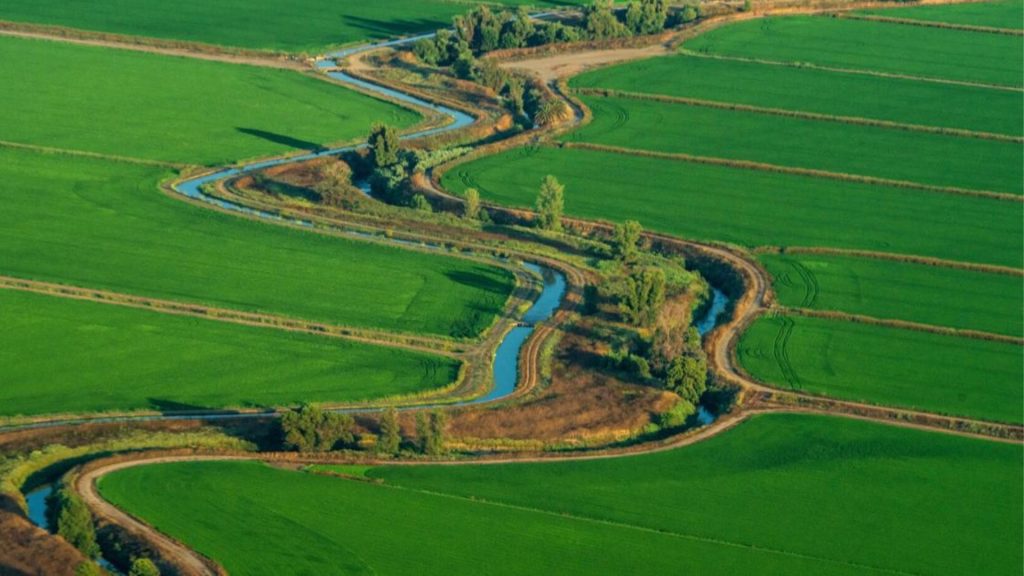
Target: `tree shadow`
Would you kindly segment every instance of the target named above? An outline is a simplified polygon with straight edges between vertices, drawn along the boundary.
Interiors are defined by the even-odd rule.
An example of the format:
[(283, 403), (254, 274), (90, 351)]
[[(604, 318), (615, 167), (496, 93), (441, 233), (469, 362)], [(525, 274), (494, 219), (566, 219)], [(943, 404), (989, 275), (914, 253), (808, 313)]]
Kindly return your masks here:
[(236, 130), (241, 133), (261, 138), (274, 143), (296, 149), (307, 150), (314, 152), (321, 152), (328, 149), (319, 143), (303, 140), (284, 135), (258, 129), (240, 127), (236, 127)]
[(213, 411), (215, 409), (205, 406), (178, 402), (166, 399), (147, 397), (147, 402), (154, 408), (164, 414)]
[(395, 19), (381, 20), (349, 15), (345, 15), (343, 19), (345, 23), (354, 28), (362, 30), (378, 38), (388, 38), (398, 36), (402, 36), (427, 30), (433, 30), (450, 25), (450, 21), (443, 19), (418, 18), (406, 19)]
[(449, 279), (460, 284), (476, 288), (495, 294), (504, 295), (508, 289), (508, 285), (493, 277), (478, 272), (466, 271), (450, 271), (445, 271), (445, 276)]

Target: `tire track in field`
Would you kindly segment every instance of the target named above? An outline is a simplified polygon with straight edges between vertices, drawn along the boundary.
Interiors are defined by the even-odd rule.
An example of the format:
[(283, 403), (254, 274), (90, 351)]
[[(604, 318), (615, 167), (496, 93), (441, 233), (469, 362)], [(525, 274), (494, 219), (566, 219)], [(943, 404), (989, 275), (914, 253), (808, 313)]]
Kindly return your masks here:
[(861, 20), (915, 26), (937, 28), (943, 29), (1018, 36), (1024, 36), (1024, 30), (977, 25), (953, 23), (949, 22), (924, 20), (876, 15), (845, 13), (840, 13), (836, 17), (852, 20)]
[(790, 263), (802, 280), (805, 288), (804, 295), (801, 304), (804, 308), (812, 308), (814, 303), (816, 302), (820, 293), (820, 287), (816, 275), (801, 262), (793, 259)]
[(777, 317), (780, 323), (780, 328), (773, 343), (773, 356), (785, 380), (793, 390), (798, 389), (800, 381), (792, 365), (789, 355), (788, 348), (792, 333), (795, 327), (795, 322), (790, 318), (784, 315)]

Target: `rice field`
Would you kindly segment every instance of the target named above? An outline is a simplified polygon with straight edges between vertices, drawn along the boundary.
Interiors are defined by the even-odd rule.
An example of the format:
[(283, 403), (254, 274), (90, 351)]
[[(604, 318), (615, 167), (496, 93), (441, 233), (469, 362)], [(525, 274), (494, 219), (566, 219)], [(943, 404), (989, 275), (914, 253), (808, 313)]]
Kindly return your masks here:
[(1017, 136), (1024, 134), (1024, 93), (971, 86), (924, 82), (914, 80), (838, 72), (804, 67), (774, 66), (742, 61), (705, 58), (683, 54), (637, 61), (590, 71), (570, 79), (570, 86), (582, 88), (601, 88), (697, 99), (831, 115), (873, 119), (917, 125), (952, 128)]
[[(129, 0), (117, 3), (69, 2), (62, 0), (6, 0), (0, 7), (0, 19), (18, 22), (60, 26), (109, 33), (254, 49), (315, 54), (329, 47), (354, 42), (415, 34), (449, 25), (453, 16), (467, 12), (476, 3), (471, 0), (379, 0), (372, 2), (357, 0), (328, 1), (324, 0), (220, 0), (213, 2), (190, 0), (169, 3), (158, 0)], [(490, 4), (554, 6), (581, 4), (581, 0), (496, 0)]]
[(958, 4), (922, 6), (899, 8), (858, 10), (856, 14), (906, 19), (929, 23), (933, 23), (978, 26), (1019, 30), (1024, 28), (1024, 3), (1020, 0), (988, 0), (984, 2), (973, 2)]
[(625, 98), (586, 97), (582, 100), (593, 111), (594, 121), (564, 139), (638, 149), (731, 159), (940, 186), (1018, 194), (1024, 193), (1024, 147), (1020, 143), (961, 137), (758, 113)]
[(0, 140), (161, 161), (218, 166), (246, 158), (280, 154), (297, 149), (312, 149), (326, 143), (365, 138), (374, 122), (383, 121), (399, 127), (409, 127), (421, 118), (416, 113), (299, 72), (46, 41), (0, 37), (0, 58), (5, 62), (0, 78)]
[(270, 328), (258, 328), (10, 290), (0, 290), (0, 315), (5, 321), (0, 337), (0, 416), (116, 411), (208, 409), (297, 405), (304, 402), (347, 402), (418, 393), (445, 386), (455, 380), (459, 363), (446, 358), (343, 340), (311, 336)]
[(737, 351), (742, 366), (754, 377), (776, 386), (850, 400), (1019, 424), (1024, 422), (1024, 356), (1019, 345), (833, 320), (790, 316), (760, 318), (742, 336)]
[(449, 257), (343, 239), (271, 225), (190, 205), (159, 192), (156, 184), (174, 175), (163, 168), (0, 147), (0, 192), (5, 208), (0, 213), (0, 274), (250, 311), (272, 313), (331, 323), (450, 336), (472, 336), (487, 328), (502, 309), (515, 280), (503, 269)]
[(888, 23), (817, 16), (791, 16), (749, 20), (707, 32), (684, 43), (681, 49), (713, 56), (748, 58), (842, 69), (864, 70), (881, 73), (1020, 88), (1024, 83), (1024, 37), (1019, 36), (902, 25)]
[(773, 278), (773, 288), (779, 302), (785, 306), (828, 310), (963, 329), (976, 330), (1019, 337), (1024, 336), (1024, 304), (1021, 299), (1024, 289), (1024, 276), (997, 274), (911, 263), (832, 255), (810, 254), (767, 254), (759, 257)]
[(764, 415), (699, 444), (664, 452), (626, 458), (529, 464), (383, 467), (357, 471), (384, 484), (291, 472), (254, 463), (184, 463), (152, 465), (118, 471), (99, 481), (103, 496), (223, 564), (231, 573), (406, 574), (521, 574), (527, 572), (570, 574), (616, 573), (793, 574), (950, 573), (1014, 574), (1020, 564), (1022, 494), (1006, 488), (1022, 483), (1021, 447), (862, 422), (814, 416)]
[(1024, 205), (1013, 202), (831, 180), (582, 149), (562, 149), (543, 146), (506, 152), (460, 165), (444, 174), (443, 185), (456, 193), (475, 186), (485, 200), (516, 206), (532, 207), (543, 175), (554, 174), (566, 187), (566, 214), (615, 221), (634, 219), (651, 229), (690, 238), (731, 242), (742, 245), (821, 246), (871, 250), (1020, 267), (1024, 258)]

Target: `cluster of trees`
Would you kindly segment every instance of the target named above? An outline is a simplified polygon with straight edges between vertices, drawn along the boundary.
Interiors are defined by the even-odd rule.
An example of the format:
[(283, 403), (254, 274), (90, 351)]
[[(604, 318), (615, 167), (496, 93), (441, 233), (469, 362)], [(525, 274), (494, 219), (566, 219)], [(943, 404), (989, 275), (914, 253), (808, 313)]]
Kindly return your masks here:
[[(431, 412), (418, 412), (416, 416), (416, 433), (415, 448), (425, 455), (442, 455), (445, 451), (445, 443), (447, 420), (447, 415), (438, 409)], [(394, 407), (390, 407), (381, 414), (379, 422), (379, 433), (374, 450), (379, 454), (397, 455), (401, 449), (402, 441), (401, 429), (398, 420), (398, 412)]]
[(354, 421), (350, 415), (325, 411), (314, 405), (306, 404), (283, 415), (280, 421), (285, 447), (302, 452), (319, 452), (330, 451), (340, 447), (353, 445), (355, 439), (353, 431)]
[(71, 490), (67, 486), (63, 486), (50, 495), (47, 502), (47, 510), (48, 520), (51, 526), (55, 526), (57, 534), (89, 558), (95, 558), (99, 556), (100, 550), (96, 537), (92, 516), (86, 504)]

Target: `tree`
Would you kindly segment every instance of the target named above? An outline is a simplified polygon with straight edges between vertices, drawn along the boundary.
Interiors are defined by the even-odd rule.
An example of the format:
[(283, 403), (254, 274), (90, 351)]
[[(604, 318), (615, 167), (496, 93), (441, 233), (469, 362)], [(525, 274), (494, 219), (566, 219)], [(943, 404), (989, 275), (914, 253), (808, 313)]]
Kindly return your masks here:
[(149, 559), (139, 557), (132, 562), (128, 576), (160, 576), (160, 572), (156, 565)]
[(683, 23), (688, 23), (693, 21), (697, 19), (698, 13), (696, 9), (692, 6), (687, 6), (681, 11), (680, 18)]
[(464, 197), (463, 214), (464, 218), (471, 220), (475, 220), (479, 218), (480, 208), (480, 199), (479, 192), (474, 188), (470, 188), (465, 191)]
[(508, 100), (513, 113), (518, 116), (525, 116), (524, 102), (525, 94), (525, 86), (522, 80), (517, 77), (513, 76), (508, 78), (505, 87), (505, 95)]
[(535, 124), (539, 126), (547, 126), (552, 124), (562, 117), (566, 110), (566, 104), (560, 100), (547, 98), (542, 100), (533, 118)]
[(314, 405), (306, 404), (299, 409), (290, 411), (282, 416), (281, 423), (285, 444), (289, 447), (300, 452), (327, 451), (333, 450), (338, 443), (347, 444), (354, 442), (354, 435), (352, 431), (354, 424), (354, 420), (350, 415), (324, 411)]
[(613, 235), (613, 247), (615, 256), (623, 261), (630, 261), (636, 256), (639, 249), (639, 243), (643, 229), (639, 222), (632, 220), (627, 220), (623, 224), (616, 224)]
[(706, 356), (697, 357), (686, 355), (682, 355), (675, 358), (670, 365), (666, 377), (666, 387), (693, 405), (697, 404), (706, 389), (707, 366)]
[(67, 488), (63, 487), (55, 495), (55, 504), (57, 508), (56, 521), (57, 533), (86, 556), (92, 558), (98, 557), (100, 551), (97, 542), (92, 517), (85, 503)]
[(506, 49), (515, 48), (526, 46), (529, 38), (533, 35), (534, 29), (534, 25), (525, 6), (520, 6), (517, 10), (512, 18), (506, 20), (502, 27), (499, 43), (501, 47)]
[(413, 47), (413, 52), (422, 63), (432, 66), (436, 66), (440, 62), (441, 56), (436, 38), (425, 38), (416, 42)]
[(391, 166), (397, 163), (399, 158), (398, 153), (400, 144), (398, 134), (396, 129), (390, 126), (379, 123), (373, 126), (368, 142), (373, 162), (376, 167), (381, 168)]
[(632, 274), (625, 279), (619, 305), (619, 309), (629, 322), (638, 326), (649, 325), (655, 320), (658, 311), (664, 302), (666, 287), (666, 278), (664, 272), (659, 268), (648, 267)]
[(438, 455), (443, 454), (447, 421), (447, 417), (441, 410), (435, 410), (430, 413), (418, 412), (416, 416), (416, 426), (420, 449), (424, 454), (431, 455)]
[(377, 452), (383, 454), (397, 454), (400, 448), (401, 440), (401, 432), (398, 420), (398, 414), (397, 409), (393, 407), (388, 407), (382, 414), (380, 422), (380, 427), (378, 439), (375, 447)]
[(429, 213), (433, 212), (433, 207), (423, 194), (415, 194), (411, 200), (411, 207), (419, 211)]
[(332, 206), (339, 206), (343, 204), (346, 197), (346, 193), (351, 186), (351, 172), (347, 165), (340, 161), (334, 161), (319, 168), (318, 172), (319, 180), (314, 186), (314, 190), (320, 197), (322, 203)]
[(561, 221), (564, 208), (564, 188), (553, 175), (547, 175), (542, 182), (536, 204), (539, 226), (543, 229), (557, 232), (563, 230)]
[(628, 36), (629, 31), (616, 17), (613, 11), (612, 0), (596, 0), (593, 4), (584, 9), (584, 27), (591, 38), (598, 39), (614, 38)]

